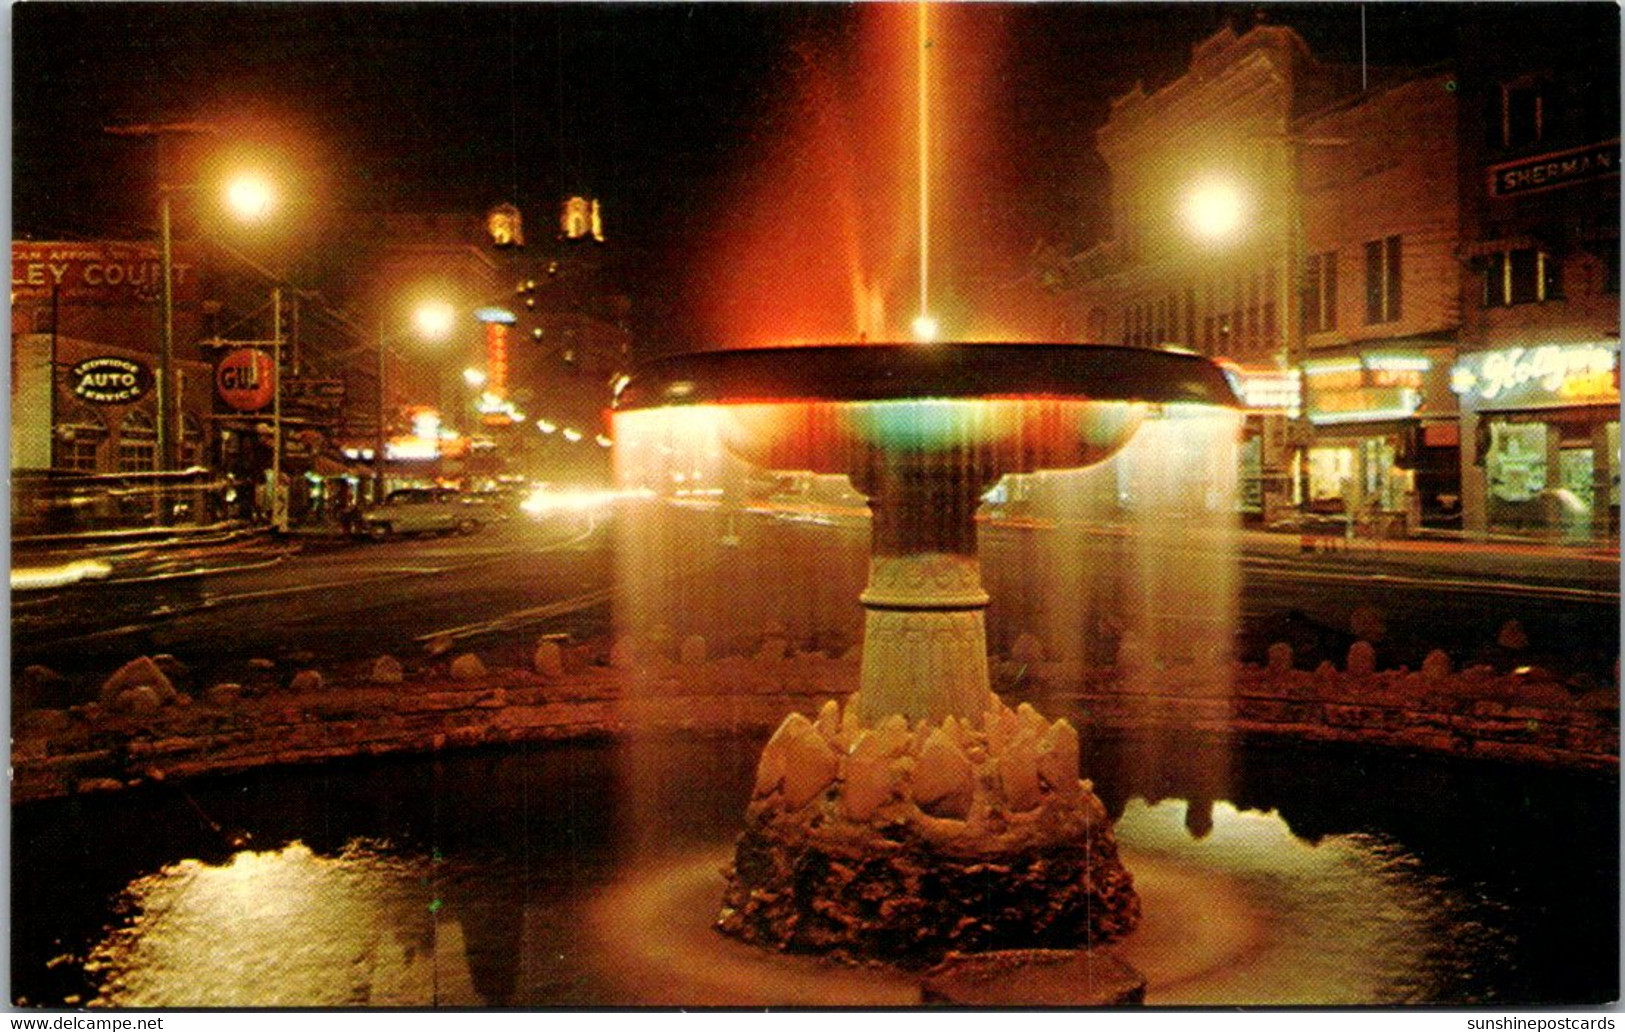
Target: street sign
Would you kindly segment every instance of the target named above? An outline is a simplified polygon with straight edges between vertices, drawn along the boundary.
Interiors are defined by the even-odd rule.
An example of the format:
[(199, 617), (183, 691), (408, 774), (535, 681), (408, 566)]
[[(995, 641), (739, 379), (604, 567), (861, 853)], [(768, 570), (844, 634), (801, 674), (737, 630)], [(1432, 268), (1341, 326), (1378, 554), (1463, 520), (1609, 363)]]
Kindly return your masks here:
[(311, 410), (330, 411), (342, 408), (345, 398), (345, 383), (338, 379), (289, 379), (284, 381), (283, 388), (284, 404)]
[(271, 357), (261, 350), (250, 348), (240, 348), (224, 355), (216, 365), (216, 388), (221, 399), (234, 410), (242, 412), (256, 411), (263, 408), (273, 400), (274, 382), (274, 367)]

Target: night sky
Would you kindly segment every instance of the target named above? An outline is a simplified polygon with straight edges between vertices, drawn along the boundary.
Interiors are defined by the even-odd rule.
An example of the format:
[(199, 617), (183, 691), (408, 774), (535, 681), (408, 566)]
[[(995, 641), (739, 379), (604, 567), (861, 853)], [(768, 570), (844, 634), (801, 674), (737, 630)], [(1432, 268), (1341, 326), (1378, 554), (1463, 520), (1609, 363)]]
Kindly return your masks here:
[[(849, 4), (66, 4), (37, 3), (14, 6), (14, 234), (20, 237), (141, 236), (151, 232), (153, 159), (141, 143), (105, 136), (103, 125), (170, 120), (209, 120), (262, 151), (283, 155), (282, 177), (298, 192), (345, 211), (476, 211), (512, 199), (533, 219), (549, 217), (557, 197), (580, 190), (602, 198), (609, 232), (646, 269), (652, 290), (679, 290), (742, 198), (769, 205), (775, 175), (767, 156), (795, 126), (796, 61), (824, 62), (846, 79), (866, 74), (863, 66), (832, 57), (854, 46), (863, 12)], [(1361, 4), (1291, 5), (1039, 3), (979, 6), (987, 43), (979, 65), (993, 84), (988, 105), (998, 167), (974, 172), (987, 184), (990, 234), (1004, 240), (997, 260), (1013, 260), (1040, 239), (1084, 244), (1101, 233), (1105, 186), (1091, 140), (1112, 98), (1142, 79), (1150, 89), (1181, 73), (1192, 45), (1228, 22), (1243, 30), (1260, 17), (1296, 28), (1323, 61), (1360, 60)], [(1450, 56), (1454, 21), (1476, 10), (1469, 5), (1366, 4), (1366, 43), (1371, 64), (1421, 64)], [(867, 84), (844, 81), (838, 87), (860, 95)]]

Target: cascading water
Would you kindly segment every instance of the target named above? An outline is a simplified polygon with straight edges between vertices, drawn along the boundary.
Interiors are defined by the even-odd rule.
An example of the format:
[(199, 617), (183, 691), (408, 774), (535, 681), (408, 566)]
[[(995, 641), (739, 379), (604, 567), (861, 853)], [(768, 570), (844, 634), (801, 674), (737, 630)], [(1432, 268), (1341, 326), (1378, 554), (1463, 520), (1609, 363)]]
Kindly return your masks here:
[[(857, 670), (827, 670), (826, 699), (813, 720), (792, 712), (765, 746), (717, 927), (756, 944), (923, 963), (953, 952), (1029, 947), (1077, 948), (1123, 936), (1139, 922), (1140, 905), (1091, 782), (1079, 780), (1080, 735), (1068, 720), (1049, 721), (1028, 703), (1012, 711), (993, 691), (976, 512), (981, 498), (1005, 477), (1098, 466), (1142, 433), (1137, 460), (1113, 468), (1112, 511), (1132, 513), (1123, 541), (1129, 561), (1114, 613), (1074, 607), (1062, 582), (1035, 585), (1054, 656), (1081, 655), (1089, 635), (1114, 619), (1119, 676), (1131, 691), (1151, 688), (1152, 672), (1178, 654), (1198, 682), (1223, 670), (1231, 584), (1222, 574), (1192, 597), (1187, 561), (1176, 574), (1159, 567), (1175, 536), (1188, 549), (1216, 545), (1233, 507), (1224, 449), (1235, 423), (1216, 413), (1236, 400), (1217, 368), (1194, 355), (1055, 345), (932, 344), (939, 328), (931, 309), (934, 127), (931, 66), (942, 59), (929, 5), (913, 10), (918, 286), (917, 345), (867, 344), (899, 289), (895, 246), (885, 276), (876, 277), (851, 179), (854, 147), (814, 148), (844, 179), (836, 205), (852, 295), (851, 345), (676, 356), (636, 371), (616, 397), (617, 468), (622, 487), (643, 497), (623, 519), (622, 665), (630, 668), (629, 722), (654, 711), (674, 653), (691, 661), (742, 647), (768, 668), (787, 651), (842, 644), (858, 654)], [(816, 260), (797, 272), (802, 290), (832, 263)], [(1076, 520), (1078, 507), (1059, 497), (1053, 522)], [(831, 120), (826, 102), (812, 139), (829, 141)], [(821, 70), (810, 77), (826, 100), (839, 93)], [(738, 257), (742, 270), (779, 250), (761, 249)], [(781, 343), (812, 311), (782, 321)], [(1076, 570), (1071, 556), (1057, 556), (1046, 570)], [(1170, 532), (1163, 522), (1177, 509), (1185, 528)], [(742, 328), (731, 339), (754, 342), (759, 330)], [(740, 689), (762, 674), (739, 671)], [(807, 489), (786, 500), (786, 483)]]
[[(1197, 521), (1228, 511), (1228, 496), (1203, 475), (1206, 456), (1171, 447), (1200, 428), (1219, 440), (1233, 438), (1234, 424), (1214, 413), (1235, 400), (1218, 368), (1192, 355), (1102, 347), (961, 344), (936, 347), (881, 345), (719, 352), (671, 358), (638, 371), (619, 394), (616, 434), (622, 486), (650, 496), (621, 544), (633, 619), (702, 656), (709, 650), (685, 615), (717, 613), (714, 603), (686, 601), (707, 587), (669, 542), (709, 534), (740, 547), (737, 523), (780, 520), (772, 497), (752, 503), (748, 487), (785, 471), (848, 476), (872, 513), (861, 658), (846, 704), (826, 700), (815, 720), (789, 715), (764, 749), (718, 928), (780, 949), (833, 951), (919, 964), (955, 952), (1031, 947), (1072, 948), (1122, 936), (1139, 922), (1139, 902), (1117, 853), (1104, 807), (1078, 775), (1080, 742), (1073, 724), (1045, 719), (1029, 704), (1012, 711), (991, 691), (975, 513), (980, 498), (1006, 475), (1089, 467), (1111, 459), (1148, 423), (1173, 429), (1151, 431), (1144, 461), (1155, 466), (1127, 483), (1142, 492), (1183, 498), (1201, 484)], [(789, 550), (817, 562), (817, 544), (792, 539)], [(774, 557), (762, 565), (766, 581), (784, 588)]]

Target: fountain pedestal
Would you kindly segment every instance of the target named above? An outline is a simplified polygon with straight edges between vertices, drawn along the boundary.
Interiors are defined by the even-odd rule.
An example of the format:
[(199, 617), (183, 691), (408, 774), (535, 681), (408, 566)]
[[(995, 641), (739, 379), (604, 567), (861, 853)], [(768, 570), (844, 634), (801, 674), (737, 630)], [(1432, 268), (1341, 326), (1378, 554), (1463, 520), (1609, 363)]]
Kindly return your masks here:
[(894, 713), (938, 723), (949, 715), (969, 717), (985, 712), (991, 699), (983, 612), (990, 599), (980, 584), (979, 563), (972, 557), (938, 553), (872, 558), (868, 585), (859, 600), (866, 611), (857, 716), (872, 723)]

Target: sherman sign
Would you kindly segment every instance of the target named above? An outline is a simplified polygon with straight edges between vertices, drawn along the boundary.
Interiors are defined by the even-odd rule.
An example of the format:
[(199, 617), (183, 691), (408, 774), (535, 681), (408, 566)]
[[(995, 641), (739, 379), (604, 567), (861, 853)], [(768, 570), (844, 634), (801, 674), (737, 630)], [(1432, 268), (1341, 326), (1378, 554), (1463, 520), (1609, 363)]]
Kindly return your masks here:
[(1522, 159), (1493, 166), (1488, 169), (1488, 192), (1491, 197), (1507, 197), (1574, 185), (1619, 174), (1620, 141), (1616, 139), (1603, 143)]
[[(157, 248), (143, 244), (103, 241), (95, 242), (12, 242), (11, 292), (13, 300), (48, 300), (55, 296), (59, 302), (118, 305), (149, 304), (159, 301), (162, 295), (162, 266)], [(198, 298), (198, 272), (189, 248), (177, 247), (171, 264), (171, 283), (176, 304), (194, 304)]]
[(137, 401), (150, 391), (154, 382), (152, 371), (144, 364), (128, 359), (112, 356), (88, 358), (72, 366), (69, 372), (69, 381), (76, 397), (95, 404), (128, 404)]

